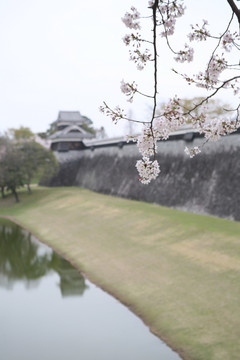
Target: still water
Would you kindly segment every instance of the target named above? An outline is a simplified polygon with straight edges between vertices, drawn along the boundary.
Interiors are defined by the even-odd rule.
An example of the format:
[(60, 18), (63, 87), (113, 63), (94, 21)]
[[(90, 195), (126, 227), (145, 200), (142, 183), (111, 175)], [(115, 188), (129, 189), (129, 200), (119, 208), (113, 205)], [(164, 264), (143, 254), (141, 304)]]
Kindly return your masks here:
[(177, 360), (181, 358), (150, 332), (141, 320), (115, 299), (88, 281), (72, 265), (49, 248), (41, 243), (32, 235), (20, 227), (6, 220), (0, 219), (0, 360), (7, 360), (148, 360)]

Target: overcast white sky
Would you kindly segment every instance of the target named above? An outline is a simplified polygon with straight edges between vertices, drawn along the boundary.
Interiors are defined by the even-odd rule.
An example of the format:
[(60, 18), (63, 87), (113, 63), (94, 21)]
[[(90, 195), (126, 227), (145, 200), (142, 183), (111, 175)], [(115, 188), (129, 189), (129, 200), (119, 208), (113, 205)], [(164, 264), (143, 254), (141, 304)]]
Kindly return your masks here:
[[(144, 72), (136, 71), (134, 65), (128, 61), (128, 50), (121, 39), (129, 31), (121, 21), (122, 17), (132, 4), (141, 10), (141, 15), (148, 14), (147, 5), (149, 0), (94, 0), (88, 1), (74, 0), (0, 0), (0, 134), (11, 127), (18, 128), (20, 125), (30, 127), (33, 132), (45, 131), (51, 122), (55, 121), (60, 110), (71, 111), (78, 111), (92, 119), (96, 127), (104, 126), (110, 136), (116, 136), (126, 130), (126, 124), (112, 125), (111, 120), (104, 117), (98, 109), (104, 99), (112, 107), (118, 104), (123, 104), (124, 95), (120, 91), (119, 86), (122, 79), (129, 81), (135, 80), (143, 91), (151, 90), (151, 82), (152, 78), (150, 68)], [(226, 0), (186, 0), (187, 9), (186, 16), (180, 23), (175, 43), (178, 47), (185, 43), (183, 35), (190, 23), (200, 22), (204, 18), (209, 19), (217, 35), (220, 31), (222, 24), (227, 24), (231, 12)], [(170, 69), (173, 65), (164, 47), (159, 49), (160, 75), (161, 82), (160, 91), (160, 99), (164, 100), (176, 94), (185, 97), (190, 97), (201, 94), (200, 90), (195, 90), (181, 82), (171, 73)], [(134, 117), (144, 120), (149, 112), (149, 105), (146, 100), (137, 98), (131, 106)], [(196, 57), (197, 64), (205, 64), (205, 48), (200, 48)], [(231, 98), (223, 96), (224, 100), (231, 101)], [(127, 102), (127, 109), (131, 108)], [(188, 68), (184, 67), (183, 72)], [(179, 65), (174, 66), (179, 69)]]

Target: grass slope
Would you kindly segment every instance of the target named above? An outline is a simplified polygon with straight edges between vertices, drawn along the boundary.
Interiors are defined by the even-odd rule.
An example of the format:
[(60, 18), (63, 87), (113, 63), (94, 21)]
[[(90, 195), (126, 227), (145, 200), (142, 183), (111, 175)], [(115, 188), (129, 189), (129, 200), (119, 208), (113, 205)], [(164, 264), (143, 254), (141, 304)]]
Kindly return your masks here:
[(35, 188), (32, 195), (21, 193), (21, 203), (15, 204), (12, 197), (0, 201), (0, 216), (9, 216), (35, 234), (40, 239), (59, 251), (88, 276), (94, 282), (125, 303), (149, 325), (151, 329), (181, 354), (184, 359), (201, 360), (236, 360), (240, 358), (240, 223), (216, 218), (191, 214), (155, 205), (98, 194), (79, 188)]

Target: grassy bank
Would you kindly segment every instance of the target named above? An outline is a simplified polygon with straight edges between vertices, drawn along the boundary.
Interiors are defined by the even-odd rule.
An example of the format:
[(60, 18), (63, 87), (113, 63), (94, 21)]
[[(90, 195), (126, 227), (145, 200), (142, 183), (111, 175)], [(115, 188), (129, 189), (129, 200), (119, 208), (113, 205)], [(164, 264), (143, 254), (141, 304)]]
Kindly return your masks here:
[(17, 205), (12, 197), (0, 201), (0, 216), (8, 216), (33, 232), (39, 238), (66, 256), (94, 282), (114, 295), (140, 315), (151, 328), (155, 332), (182, 355), (184, 359), (201, 360), (236, 360), (240, 358), (240, 250), (240, 223), (226, 220), (186, 213), (150, 204), (122, 199), (94, 193), (80, 188), (40, 188), (35, 188), (32, 195), (20, 193), (21, 202)]

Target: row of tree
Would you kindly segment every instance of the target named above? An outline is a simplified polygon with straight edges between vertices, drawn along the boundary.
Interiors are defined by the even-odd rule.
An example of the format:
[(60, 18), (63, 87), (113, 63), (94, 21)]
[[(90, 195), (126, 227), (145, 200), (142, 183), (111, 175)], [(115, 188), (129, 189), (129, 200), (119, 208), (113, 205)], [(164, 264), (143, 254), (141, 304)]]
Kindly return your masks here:
[(20, 187), (27, 186), (28, 192), (31, 193), (31, 184), (34, 179), (39, 179), (53, 176), (58, 169), (58, 165), (53, 153), (39, 144), (34, 139), (34, 135), (29, 128), (22, 127), (19, 129), (12, 129), (3, 136), (0, 137), (0, 185), (2, 198), (5, 196), (5, 191), (11, 191), (18, 203), (19, 197), (17, 191)]

